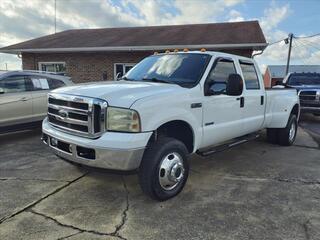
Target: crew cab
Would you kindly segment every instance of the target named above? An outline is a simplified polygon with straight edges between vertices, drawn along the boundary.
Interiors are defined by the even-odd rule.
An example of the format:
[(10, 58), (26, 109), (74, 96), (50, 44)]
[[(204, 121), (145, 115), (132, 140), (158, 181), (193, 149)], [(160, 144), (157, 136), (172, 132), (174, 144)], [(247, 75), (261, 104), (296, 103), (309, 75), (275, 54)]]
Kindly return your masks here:
[(73, 163), (114, 170), (137, 170), (142, 190), (152, 198), (162, 201), (177, 195), (183, 188), (187, 180), (189, 171), (188, 156), (195, 153), (205, 156), (254, 138), (260, 130), (267, 128), (267, 136), (270, 142), (286, 146), (291, 145), (295, 140), (299, 115), (299, 100), (295, 89), (283, 89), (265, 90), (260, 72), (254, 60), (249, 58), (217, 52), (205, 51), (188, 51), (153, 55), (146, 58), (129, 71), (120, 81), (115, 81), (67, 87), (55, 90), (48, 95), (48, 116), (43, 122), (43, 142), (48, 144), (55, 154)]
[(289, 73), (284, 79), (282, 85), (290, 87), (297, 89), (300, 100), (301, 112), (311, 113), (316, 116), (320, 116), (320, 73), (308, 73)]

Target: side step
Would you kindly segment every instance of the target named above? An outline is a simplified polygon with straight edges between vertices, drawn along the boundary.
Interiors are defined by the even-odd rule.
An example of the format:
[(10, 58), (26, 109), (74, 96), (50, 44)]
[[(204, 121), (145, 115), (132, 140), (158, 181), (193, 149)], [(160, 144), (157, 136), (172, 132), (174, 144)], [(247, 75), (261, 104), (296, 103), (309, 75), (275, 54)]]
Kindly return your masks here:
[(247, 142), (255, 139), (259, 137), (260, 136), (259, 133), (252, 133), (254, 134), (250, 134), (240, 137), (236, 138), (232, 141), (225, 144), (219, 145), (209, 149), (203, 151), (199, 150), (196, 153), (201, 156), (205, 157), (213, 154), (219, 152), (221, 152), (236, 146)]

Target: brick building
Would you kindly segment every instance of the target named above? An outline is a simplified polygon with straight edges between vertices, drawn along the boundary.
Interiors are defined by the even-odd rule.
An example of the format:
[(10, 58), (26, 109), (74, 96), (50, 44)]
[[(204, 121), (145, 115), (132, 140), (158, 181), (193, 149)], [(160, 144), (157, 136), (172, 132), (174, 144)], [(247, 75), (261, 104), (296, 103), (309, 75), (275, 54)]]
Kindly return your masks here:
[[(286, 65), (269, 65), (266, 69), (264, 76), (264, 83), (266, 88), (269, 88), (275, 85), (277, 81), (282, 81), (286, 75), (285, 73), (286, 69)], [(320, 65), (290, 65), (289, 68), (289, 73), (293, 72), (300, 73), (320, 73)]]
[(74, 82), (83, 82), (105, 80), (113, 80), (117, 74), (121, 75), (125, 73), (133, 66), (145, 57), (151, 55), (155, 51), (161, 51), (187, 48), (191, 50), (198, 50), (202, 48), (209, 50), (221, 51), (251, 57), (253, 50), (263, 50), (267, 45), (266, 41), (258, 21), (248, 21), (246, 22), (198, 24), (142, 27), (108, 28), (98, 29), (87, 29), (69, 30), (50, 35), (45, 36), (9, 46), (0, 49), (2, 53), (18, 54), (22, 56), (22, 61), (23, 69), (63, 72), (72, 77)]

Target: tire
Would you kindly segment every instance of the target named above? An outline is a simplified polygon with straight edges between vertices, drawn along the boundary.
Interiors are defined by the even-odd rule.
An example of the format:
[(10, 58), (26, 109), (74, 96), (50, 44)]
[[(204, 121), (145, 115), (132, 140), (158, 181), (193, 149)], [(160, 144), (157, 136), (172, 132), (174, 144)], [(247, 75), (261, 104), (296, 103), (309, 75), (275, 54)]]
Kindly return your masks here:
[(289, 146), (293, 144), (295, 140), (296, 137), (298, 124), (297, 119), (295, 115), (290, 115), (286, 128), (278, 129), (278, 141), (280, 145), (285, 146)]
[(267, 138), (268, 142), (274, 144), (278, 144), (278, 129), (273, 128), (269, 128), (268, 130), (267, 128)]
[[(187, 180), (189, 172), (188, 155), (188, 151), (185, 145), (181, 141), (168, 137), (160, 137), (159, 139), (146, 149), (139, 170), (139, 182), (143, 192), (153, 199), (160, 201), (164, 201), (173, 197), (180, 193), (184, 186)], [(175, 179), (178, 182), (174, 182)]]

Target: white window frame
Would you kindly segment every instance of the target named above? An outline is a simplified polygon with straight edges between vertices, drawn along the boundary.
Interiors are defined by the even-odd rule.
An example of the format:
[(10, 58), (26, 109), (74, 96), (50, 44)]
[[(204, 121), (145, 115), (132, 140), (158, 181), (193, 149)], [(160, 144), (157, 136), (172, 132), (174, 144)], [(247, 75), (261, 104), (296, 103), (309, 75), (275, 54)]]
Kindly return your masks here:
[(38, 67), (39, 71), (42, 71), (42, 65), (49, 64), (63, 64), (64, 67), (66, 67), (66, 62), (61, 62), (56, 61), (52, 62), (38, 62)]
[(123, 72), (125, 72), (125, 67), (128, 66), (134, 67), (137, 63), (114, 63), (114, 79), (116, 79), (116, 65), (123, 65)]

